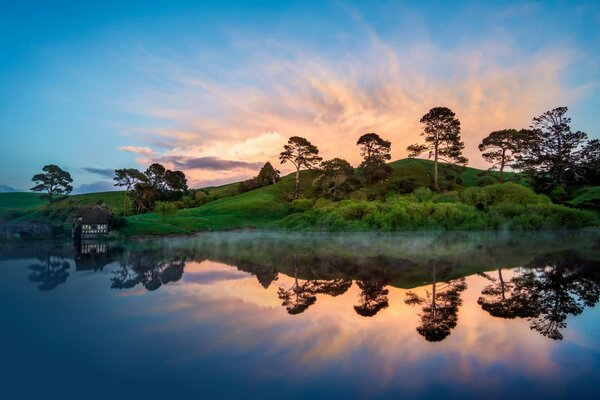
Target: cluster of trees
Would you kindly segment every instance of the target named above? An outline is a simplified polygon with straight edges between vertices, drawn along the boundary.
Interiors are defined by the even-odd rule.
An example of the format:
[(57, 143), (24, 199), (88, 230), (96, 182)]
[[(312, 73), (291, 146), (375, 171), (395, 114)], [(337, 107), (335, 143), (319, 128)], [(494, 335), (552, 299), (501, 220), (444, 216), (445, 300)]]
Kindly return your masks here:
[(131, 168), (115, 170), (115, 186), (124, 187), (126, 194), (125, 201), (131, 199), (133, 209), (138, 213), (142, 213), (151, 211), (155, 208), (157, 201), (171, 201), (179, 199), (188, 191), (187, 180), (184, 173), (178, 170), (172, 171), (167, 169), (162, 165), (158, 163), (153, 163), (144, 172)]
[(596, 139), (589, 140), (586, 133), (579, 131), (573, 132), (570, 126), (571, 118), (567, 117), (568, 107), (558, 107), (534, 118), (529, 128), (525, 129), (506, 129), (493, 132), (483, 139), (479, 147), (485, 160), (493, 164), (492, 168), (499, 168), (501, 182), (503, 178), (503, 172), (507, 167), (525, 172), (532, 178), (537, 191), (544, 192), (549, 192), (558, 188), (563, 189), (570, 185), (585, 184), (599, 184), (600, 150), (600, 141)]
[(244, 181), (239, 184), (238, 192), (242, 193), (262, 187), (273, 184), (277, 183), (280, 179), (280, 171), (274, 168), (270, 162), (266, 162), (261, 169), (256, 177)]
[(363, 135), (358, 139), (357, 144), (360, 148), (360, 153), (363, 159), (358, 169), (359, 173), (356, 177), (354, 169), (348, 161), (338, 158), (324, 161), (319, 155), (319, 149), (305, 138), (295, 136), (290, 138), (280, 154), (280, 160), (282, 164), (289, 162), (295, 167), (295, 183), (293, 195), (294, 200), (299, 198), (300, 178), (300, 170), (305, 169), (317, 169), (323, 172), (314, 182), (316, 192), (328, 198), (338, 200), (342, 198), (350, 191), (356, 188), (361, 178), (368, 183), (374, 183), (387, 179), (391, 173), (391, 168), (387, 163), (391, 158), (391, 143), (375, 133), (368, 133)]

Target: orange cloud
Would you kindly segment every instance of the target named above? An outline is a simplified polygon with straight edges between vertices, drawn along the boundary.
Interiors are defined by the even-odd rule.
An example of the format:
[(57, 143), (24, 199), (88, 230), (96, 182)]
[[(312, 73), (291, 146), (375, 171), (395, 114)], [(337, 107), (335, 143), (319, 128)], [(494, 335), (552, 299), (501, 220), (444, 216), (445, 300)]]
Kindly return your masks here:
[[(376, 132), (392, 142), (393, 159), (407, 157), (406, 146), (420, 140), (420, 117), (432, 107), (442, 105), (452, 108), (461, 121), (467, 156), (474, 167), (487, 167), (476, 147), (485, 135), (496, 129), (526, 127), (533, 117), (554, 106), (572, 103), (585, 93), (585, 87), (567, 87), (560, 76), (579, 56), (560, 46), (537, 54), (520, 54), (507, 43), (484, 43), (477, 48), (463, 47), (447, 50), (434, 47), (426, 43), (400, 50), (370, 34), (368, 42), (344, 57), (334, 59), (325, 55), (299, 49), (250, 61), (237, 69), (222, 72), (226, 78), (211, 79), (198, 69), (182, 67), (168, 60), (161, 60), (160, 74), (170, 84), (149, 93), (142, 90), (129, 100), (129, 109), (150, 118), (170, 121), (172, 128), (137, 127), (136, 131), (145, 131), (145, 141), (158, 136), (171, 142), (172, 149), (161, 155), (200, 157), (216, 157), (249, 162), (278, 162), (277, 156), (288, 137), (294, 135), (305, 136), (319, 147), (324, 158), (343, 157), (356, 166), (361, 160), (355, 144), (358, 137), (367, 132)], [(238, 176), (240, 172), (224, 171), (220, 172), (188, 171), (197, 183), (217, 177), (222, 180)], [(245, 171), (250, 176), (257, 171)]]

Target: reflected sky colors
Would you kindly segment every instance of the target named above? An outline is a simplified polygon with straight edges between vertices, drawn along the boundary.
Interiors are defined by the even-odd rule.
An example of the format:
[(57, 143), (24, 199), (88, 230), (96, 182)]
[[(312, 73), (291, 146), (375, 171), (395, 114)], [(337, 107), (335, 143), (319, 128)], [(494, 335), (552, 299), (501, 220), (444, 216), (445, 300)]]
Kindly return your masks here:
[[(541, 234), (534, 249), (522, 242), (526, 234), (463, 235), (457, 233), (384, 236), (371, 243), (380, 255), (374, 262), (365, 249), (362, 256), (350, 257), (347, 246), (368, 245), (374, 238), (355, 235), (326, 239), (299, 235), (232, 233), (181, 239), (149, 240), (108, 247), (108, 254), (86, 255), (74, 253), (70, 245), (4, 247), (0, 253), (0, 305), (3, 318), (0, 335), (3, 358), (0, 374), (5, 391), (31, 397), (51, 392), (63, 398), (102, 398), (106, 396), (160, 398), (176, 396), (238, 398), (317, 398), (387, 398), (394, 396), (462, 398), (591, 397), (600, 361), (600, 312), (598, 307), (600, 252), (598, 232)], [(478, 302), (491, 280), (485, 277), (496, 277), (500, 268), (507, 288), (506, 299), (528, 296), (529, 311), (562, 320), (544, 305), (551, 299), (568, 305), (560, 338), (530, 328), (533, 321), (526, 318), (507, 319), (491, 316)], [(411, 296), (427, 299), (433, 294), (434, 279), (439, 315), (454, 323), (441, 336), (421, 334), (427, 302), (406, 304)], [(291, 314), (280, 294), (294, 288), (305, 288), (312, 299), (297, 313)], [(361, 316), (356, 308), (367, 299), (387, 302), (371, 316)], [(49, 289), (38, 276), (63, 277), (65, 268), (69, 276)], [(312, 251), (291, 257), (288, 250), (312, 247)], [(399, 251), (395, 255), (385, 250), (394, 246)], [(460, 287), (455, 296), (447, 288)], [(42, 263), (50, 252), (52, 263)]]
[(77, 192), (112, 189), (112, 169), (127, 167), (143, 168), (154, 160), (185, 171), (194, 187), (237, 181), (253, 176), (264, 161), (278, 162), (277, 156), (289, 136), (305, 136), (319, 147), (324, 158), (343, 157), (356, 166), (361, 158), (354, 144), (360, 135), (374, 131), (392, 142), (392, 159), (406, 157), (406, 145), (416, 142), (420, 128), (419, 120), (431, 107), (443, 105), (453, 109), (462, 123), (466, 152), (473, 167), (485, 166), (476, 145), (492, 130), (527, 127), (533, 117), (557, 106), (569, 105), (574, 128), (597, 138), (600, 126), (596, 114), (599, 102), (600, 61), (597, 50), (600, 46), (600, 7), (597, 1), (478, 2), (318, 1), (127, 1), (81, 2), (63, 0), (51, 2), (23, 1), (0, 3), (0, 84), (5, 88), (0, 95), (0, 185), (27, 190), (30, 178), (43, 164), (56, 163), (73, 173)]

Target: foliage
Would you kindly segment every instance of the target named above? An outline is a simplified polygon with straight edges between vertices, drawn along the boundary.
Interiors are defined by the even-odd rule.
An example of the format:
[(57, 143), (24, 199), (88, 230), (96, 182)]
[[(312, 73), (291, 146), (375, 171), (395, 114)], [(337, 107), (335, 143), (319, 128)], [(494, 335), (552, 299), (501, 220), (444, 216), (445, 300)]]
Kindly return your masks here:
[(284, 146), (284, 150), (280, 154), (280, 160), (281, 164), (289, 162), (296, 167), (295, 184), (293, 194), (293, 198), (299, 198), (300, 180), (300, 171), (302, 168), (311, 169), (317, 166), (322, 159), (318, 154), (319, 152), (318, 148), (311, 143), (307, 139), (297, 136), (289, 137), (288, 143)]
[(164, 202), (160, 201), (156, 203), (155, 210), (158, 214), (163, 215), (172, 215), (176, 213), (177, 212), (177, 208), (175, 204), (171, 202)]
[(40, 192), (47, 192), (41, 196), (41, 198), (48, 199), (49, 203), (52, 203), (56, 195), (70, 194), (73, 188), (71, 184), (73, 180), (68, 172), (63, 170), (56, 165), (51, 164), (43, 167), (42, 169), (43, 173), (40, 173), (33, 176), (32, 180), (36, 185), (29, 190)]
[(275, 169), (270, 162), (266, 162), (261, 169), (256, 177), (240, 182), (239, 187), (239, 193), (243, 193), (252, 190), (269, 185), (277, 183), (280, 179), (280, 171)]
[(492, 176), (487, 175), (481, 177), (476, 181), (476, 185), (480, 187), (481, 187), (499, 183), (498, 179), (497, 179)]
[(478, 148), (482, 153), (482, 157), (488, 162), (492, 163), (491, 169), (498, 167), (500, 172), (499, 181), (503, 183), (503, 175), (505, 167), (511, 166), (515, 158), (515, 156), (519, 151), (522, 133), (514, 129), (506, 129), (492, 132), (484, 138)]
[(434, 158), (434, 173), (433, 182), (435, 191), (439, 189), (438, 174), (438, 160), (465, 165), (469, 161), (461, 154), (465, 144), (461, 141), (460, 134), (461, 130), (460, 125), (460, 121), (455, 117), (455, 113), (447, 107), (435, 107), (422, 117), (420, 121), (424, 126), (421, 135), (425, 137), (425, 144), (416, 144), (408, 146), (409, 157), (415, 157), (429, 150), (429, 158)]
[(367, 183), (373, 183), (383, 181), (389, 177), (392, 171), (391, 167), (386, 164), (391, 158), (391, 142), (383, 139), (376, 133), (368, 133), (363, 135), (358, 139), (357, 144), (360, 148), (360, 153), (363, 158), (363, 160), (359, 166), (359, 170), (364, 177)]
[(586, 133), (580, 131), (572, 132), (570, 127), (571, 119), (566, 116), (568, 107), (558, 107), (534, 118), (530, 130), (522, 135), (520, 151), (516, 158), (518, 167), (532, 174), (551, 176), (550, 184), (565, 187), (567, 183), (568, 173), (572, 172), (577, 179), (579, 169), (584, 157), (580, 149), (587, 137)]
[(412, 193), (414, 198), (419, 202), (421, 202), (426, 201), (431, 199), (433, 195), (433, 192), (427, 187), (421, 187), (417, 189)]
[(313, 181), (313, 186), (317, 195), (334, 200), (340, 200), (346, 197), (349, 192), (356, 188), (358, 182), (354, 177), (354, 169), (346, 160), (336, 158), (321, 162), (321, 168), (322, 174)]

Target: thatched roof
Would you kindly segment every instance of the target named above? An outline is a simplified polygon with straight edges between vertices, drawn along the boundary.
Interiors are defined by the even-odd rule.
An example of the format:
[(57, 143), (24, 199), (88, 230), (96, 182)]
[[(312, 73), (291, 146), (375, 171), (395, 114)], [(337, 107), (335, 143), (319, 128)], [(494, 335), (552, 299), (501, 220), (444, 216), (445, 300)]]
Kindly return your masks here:
[(106, 207), (99, 205), (94, 206), (84, 206), (80, 207), (76, 216), (82, 218), (82, 223), (91, 224), (107, 224), (109, 220), (111, 213)]

